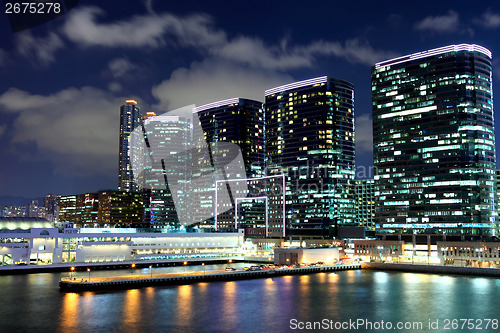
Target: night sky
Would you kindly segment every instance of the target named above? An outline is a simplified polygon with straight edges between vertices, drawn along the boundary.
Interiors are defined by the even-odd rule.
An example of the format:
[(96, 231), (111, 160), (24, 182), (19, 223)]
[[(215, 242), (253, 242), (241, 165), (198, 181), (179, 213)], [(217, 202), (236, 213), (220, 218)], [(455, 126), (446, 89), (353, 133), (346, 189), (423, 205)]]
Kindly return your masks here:
[(452, 44), (471, 43), (482, 45), (493, 52), (495, 96), (499, 96), (500, 62), (500, 4), (492, 1), (259, 1), (141, 1), (137, 0), (107, 1), (82, 0), (68, 14), (34, 28), (13, 33), (5, 13), (0, 20), (0, 195), (39, 197), (49, 193), (68, 195), (117, 188), (119, 108), (128, 97), (138, 100), (142, 112), (153, 110), (158, 114), (190, 104), (198, 105), (233, 97), (243, 97), (264, 101), (264, 90), (295, 81), (326, 75), (348, 80), (355, 85), (356, 149), (358, 165), (372, 166), (370, 69), (375, 62), (398, 56)]

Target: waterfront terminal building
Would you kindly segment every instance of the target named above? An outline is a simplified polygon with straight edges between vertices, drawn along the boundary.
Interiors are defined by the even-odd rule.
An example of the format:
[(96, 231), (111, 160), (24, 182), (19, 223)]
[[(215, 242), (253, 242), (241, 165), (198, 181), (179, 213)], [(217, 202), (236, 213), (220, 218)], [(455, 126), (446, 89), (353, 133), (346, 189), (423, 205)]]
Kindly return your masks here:
[(116, 262), (132, 260), (176, 259), (185, 260), (197, 258), (225, 258), (237, 256), (243, 244), (243, 231), (238, 231), (222, 233), (208, 232), (184, 232), (178, 229), (149, 229), (121, 228), (65, 228), (61, 230), (54, 228), (52, 223), (44, 219), (18, 218), (0, 218), (0, 258), (2, 265), (23, 263), (30, 264), (45, 264), (79, 262), (93, 263), (100, 262)]

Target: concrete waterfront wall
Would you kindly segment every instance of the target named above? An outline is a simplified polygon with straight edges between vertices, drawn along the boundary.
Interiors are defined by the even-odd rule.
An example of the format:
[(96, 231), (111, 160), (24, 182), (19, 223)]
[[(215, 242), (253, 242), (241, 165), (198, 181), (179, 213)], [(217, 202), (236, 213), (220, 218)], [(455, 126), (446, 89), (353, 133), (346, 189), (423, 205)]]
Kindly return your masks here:
[(315, 273), (359, 269), (359, 264), (352, 265), (344, 265), (294, 268), (286, 269), (274, 269), (250, 271), (232, 272), (228, 272), (212, 274), (204, 274), (183, 276), (183, 275), (167, 277), (136, 279), (128, 279), (108, 281), (82, 281), (84, 282), (61, 280), (59, 286), (61, 291), (72, 292), (108, 289), (132, 289), (153, 286), (161, 286), (189, 284), (203, 282), (229, 281), (277, 277), (287, 275), (294, 275), (313, 274)]
[(64, 272), (69, 273), (71, 267), (75, 267), (75, 271), (85, 272), (89, 267), (92, 271), (101, 270), (130, 269), (132, 264), (135, 264), (137, 269), (144, 268), (148, 268), (151, 264), (152, 268), (161, 267), (182, 266), (184, 262), (187, 262), (187, 266), (206, 264), (228, 264), (228, 260), (231, 259), (233, 263), (242, 262), (244, 261), (242, 257), (232, 257), (228, 258), (194, 258), (189, 260), (181, 259), (136, 260), (118, 262), (90, 263), (67, 263), (46, 265), (8, 266), (0, 267), (0, 275), (27, 274), (41, 273)]
[(366, 262), (361, 263), (361, 269), (381, 270), (386, 271), (397, 271), (421, 273), (443, 274), (456, 275), (480, 276), (493, 277), (500, 277), (500, 269), (489, 268), (467, 267), (446, 266), (438, 265), (424, 265), (406, 264), (388, 263)]

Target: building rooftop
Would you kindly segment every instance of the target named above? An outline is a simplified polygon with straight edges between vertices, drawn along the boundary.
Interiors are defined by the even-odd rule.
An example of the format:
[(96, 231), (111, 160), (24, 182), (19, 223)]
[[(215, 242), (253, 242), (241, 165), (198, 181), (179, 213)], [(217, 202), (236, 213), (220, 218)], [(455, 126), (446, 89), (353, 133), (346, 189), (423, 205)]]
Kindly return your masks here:
[(311, 79), (295, 82), (277, 87), (270, 89), (266, 90), (265, 92), (265, 96), (268, 96), (276, 93), (307, 86), (326, 82), (328, 78), (327, 76), (321, 76), (323, 77), (319, 77)]
[(44, 218), (34, 217), (0, 217), (0, 230), (15, 230), (19, 229), (26, 230), (33, 228), (52, 228), (54, 227), (53, 223)]
[(209, 109), (210, 109), (227, 105), (234, 104), (238, 104), (240, 101), (240, 97), (235, 97), (237, 98), (233, 98), (219, 101), (199, 106), (195, 108), (194, 109), (193, 113), (195, 113)]
[(385, 66), (398, 64), (428, 57), (440, 54), (451, 52), (467, 51), (474, 52), (479, 52), (484, 54), (491, 58), (492, 56), (491, 51), (481, 46), (474, 44), (459, 44), (457, 45), (451, 45), (434, 49), (424, 51), (388, 60), (381, 62), (375, 64), (375, 68), (385, 67)]

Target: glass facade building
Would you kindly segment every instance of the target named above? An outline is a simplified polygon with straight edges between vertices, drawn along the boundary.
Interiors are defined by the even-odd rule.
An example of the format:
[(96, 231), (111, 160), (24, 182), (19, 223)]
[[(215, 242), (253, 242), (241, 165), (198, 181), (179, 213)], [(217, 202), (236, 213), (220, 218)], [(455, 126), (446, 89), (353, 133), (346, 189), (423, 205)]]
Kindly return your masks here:
[(287, 235), (333, 235), (335, 224), (355, 223), (354, 198), (355, 151), (354, 146), (354, 89), (352, 84), (346, 81), (325, 76), (293, 83), (267, 90), (265, 94), (266, 144), (267, 171), (269, 175), (282, 174), (286, 175), (286, 221)]
[[(193, 143), (195, 147), (193, 154), (192, 177), (197, 180), (196, 186), (192, 187), (191, 194), (201, 209), (193, 211), (193, 221), (198, 221), (202, 225), (213, 227), (214, 223), (216, 182), (220, 180), (254, 178), (264, 174), (264, 113), (262, 107), (262, 102), (240, 98), (233, 98), (196, 107), (193, 116)], [(234, 206), (234, 191), (228, 185), (227, 190), (232, 205)], [(211, 212), (211, 217), (207, 219), (205, 212)]]
[(149, 117), (145, 118), (143, 132), (147, 148), (142, 156), (149, 161), (143, 163), (144, 171), (141, 176), (144, 199), (144, 222), (149, 223), (151, 227), (172, 226), (179, 227), (179, 213), (183, 218), (188, 213), (188, 185), (191, 174), (191, 167), (188, 153), (191, 141), (191, 120), (183, 117), (163, 115), (159, 116), (149, 113)]
[(492, 90), (492, 63), (490, 51), (478, 45), (461, 44), (442, 47), (381, 62), (372, 67), (372, 90), (375, 178), (378, 203), (376, 214), (377, 227), (383, 230), (446, 232), (462, 232), (466, 233), (489, 232), (496, 228), (495, 191), (495, 141)]
[[(262, 106), (262, 102), (258, 101), (240, 98), (234, 98), (197, 107), (195, 120), (199, 121), (200, 127), (194, 127), (203, 130), (202, 136), (206, 142), (211, 143), (224, 142), (238, 145), (241, 151), (245, 165), (246, 178), (260, 177), (264, 175), (264, 162), (265, 158), (264, 149), (264, 114)], [(240, 177), (244, 175), (234, 175)]]
[(139, 190), (138, 184), (134, 180), (134, 176), (132, 168), (132, 164), (130, 158), (130, 136), (134, 129), (141, 125), (141, 119), (140, 110), (135, 100), (127, 100), (125, 104), (120, 107), (120, 122), (119, 145), (118, 191), (135, 192)]

